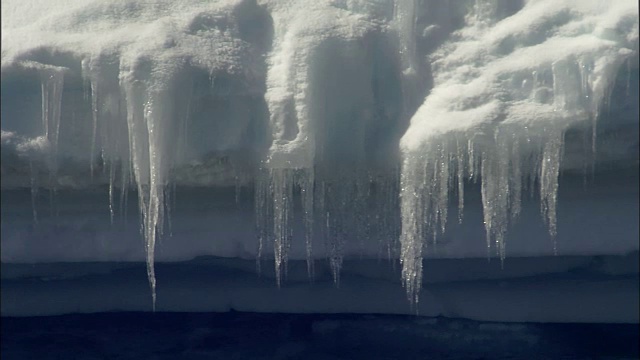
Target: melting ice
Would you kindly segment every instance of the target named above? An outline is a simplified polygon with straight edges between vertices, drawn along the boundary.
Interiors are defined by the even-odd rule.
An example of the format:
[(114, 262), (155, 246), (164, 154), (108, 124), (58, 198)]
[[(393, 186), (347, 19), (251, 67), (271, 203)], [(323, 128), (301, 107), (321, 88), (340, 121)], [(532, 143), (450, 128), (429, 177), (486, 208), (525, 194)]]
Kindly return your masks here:
[[(21, 185), (32, 189), (34, 222), (38, 221), (36, 201), (40, 187), (55, 190), (63, 183), (57, 176), (69, 160), (86, 168), (64, 178), (76, 188), (107, 183), (110, 220), (126, 210), (128, 188), (136, 189), (150, 285), (155, 306), (155, 248), (171, 219), (171, 200), (177, 185), (219, 186), (254, 187), (256, 258), (273, 256), (278, 287), (284, 281), (292, 244), (302, 239), (310, 279), (319, 253), (326, 254), (337, 285), (346, 245), (376, 243), (383, 254), (402, 263), (402, 280), (412, 305), (419, 301), (424, 253), (451, 227), (464, 220), (465, 183), (480, 182), (487, 255), (505, 259), (509, 226), (518, 220), (523, 195), (534, 188), (550, 238), (555, 240), (559, 176), (562, 166), (565, 133), (571, 128), (592, 128), (592, 149), (595, 153), (596, 121), (610, 95), (618, 70), (638, 57), (638, 5), (633, 0), (603, 1), (539, 0), (521, 1), (344, 1), (228, 0), (209, 3), (200, 1), (139, 3), (135, 2), (69, 1), (62, 5), (37, 0), (2, 2), (2, 64), (3, 84), (14, 74), (38, 76), (41, 109), (38, 122), (3, 114), (2, 145), (29, 167), (30, 181)], [(457, 215), (449, 214), (450, 203), (457, 203)]]

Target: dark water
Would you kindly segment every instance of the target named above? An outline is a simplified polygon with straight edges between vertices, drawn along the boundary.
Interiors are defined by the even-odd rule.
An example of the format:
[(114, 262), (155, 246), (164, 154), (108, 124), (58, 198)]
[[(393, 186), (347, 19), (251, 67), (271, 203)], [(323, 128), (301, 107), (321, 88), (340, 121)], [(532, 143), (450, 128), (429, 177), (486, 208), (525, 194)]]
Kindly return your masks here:
[(600, 324), (512, 324), (479, 322), (463, 320), (384, 315), (354, 315), (227, 313), (140, 313), (120, 312), (42, 317), (2, 317), (1, 359), (288, 359), (635, 359), (639, 358), (638, 325)]

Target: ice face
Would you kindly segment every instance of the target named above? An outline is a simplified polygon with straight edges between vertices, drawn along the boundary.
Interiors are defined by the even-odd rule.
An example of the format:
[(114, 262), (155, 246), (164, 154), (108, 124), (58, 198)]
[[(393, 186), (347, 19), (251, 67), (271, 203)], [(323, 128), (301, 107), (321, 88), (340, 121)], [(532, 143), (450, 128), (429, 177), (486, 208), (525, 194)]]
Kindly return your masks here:
[[(467, 183), (479, 182), (487, 254), (505, 260), (509, 228), (518, 222), (525, 194), (534, 193), (552, 242), (557, 234), (559, 175), (563, 169), (577, 166), (564, 158), (569, 131), (590, 129), (590, 158), (597, 159), (597, 134), (607, 131), (596, 122), (608, 106), (620, 69), (637, 75), (638, 37), (638, 6), (634, 1), (483, 1), (372, 0), (342, 1), (228, 0), (211, 3), (199, 1), (142, 3), (67, 0), (64, 4), (35, 1), (4, 1), (2, 5), (3, 151), (16, 155), (11, 170), (3, 170), (3, 189), (31, 187), (33, 222), (38, 223), (40, 188), (51, 189), (53, 210), (57, 188), (88, 189), (99, 184), (106, 187), (110, 224), (127, 218), (128, 189), (135, 188), (149, 281), (155, 305), (155, 249), (165, 233), (172, 233), (175, 186), (234, 187), (237, 207), (246, 188), (253, 188), (256, 243), (253, 252), (259, 262), (273, 253), (277, 285), (286, 279), (287, 264), (299, 239), (310, 279), (318, 256), (326, 255), (337, 286), (347, 248), (372, 249), (402, 263), (402, 280), (411, 303), (417, 304), (423, 279), (422, 261), (452, 227), (464, 220)], [(451, 203), (456, 202), (458, 214), (451, 214)]]

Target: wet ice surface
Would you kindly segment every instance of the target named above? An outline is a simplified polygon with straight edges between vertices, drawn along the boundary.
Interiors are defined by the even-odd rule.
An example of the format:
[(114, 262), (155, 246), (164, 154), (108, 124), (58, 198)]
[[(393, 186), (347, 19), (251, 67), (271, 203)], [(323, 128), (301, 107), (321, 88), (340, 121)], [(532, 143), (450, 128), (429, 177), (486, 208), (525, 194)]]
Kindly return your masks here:
[(19, 318), (8, 317), (2, 318), (2, 359), (427, 359), (638, 359), (638, 325), (600, 324), (514, 324), (479, 322), (466, 320), (383, 315), (356, 315), (247, 313), (241, 312), (215, 313), (159, 313), (118, 312), (93, 314)]

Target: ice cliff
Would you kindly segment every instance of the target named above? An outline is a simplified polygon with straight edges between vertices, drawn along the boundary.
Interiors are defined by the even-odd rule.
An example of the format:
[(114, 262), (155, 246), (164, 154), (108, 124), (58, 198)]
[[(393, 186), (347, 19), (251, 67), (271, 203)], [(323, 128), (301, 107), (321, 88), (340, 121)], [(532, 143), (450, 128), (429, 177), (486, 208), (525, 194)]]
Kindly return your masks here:
[[(155, 261), (187, 260), (202, 255), (248, 258), (272, 258), (278, 287), (285, 280), (289, 259), (306, 259), (308, 277), (313, 278), (317, 259), (327, 259), (334, 282), (338, 285), (345, 257), (400, 259), (401, 278), (411, 304), (417, 304), (423, 282), (423, 257), (463, 258), (521, 256), (626, 254), (638, 250), (637, 212), (638, 132), (638, 3), (631, 0), (472, 0), (450, 1), (412, 0), (252, 0), (189, 1), (7, 0), (2, 2), (2, 263), (145, 260), (154, 303), (156, 291)], [(558, 201), (564, 174), (567, 204)]]

